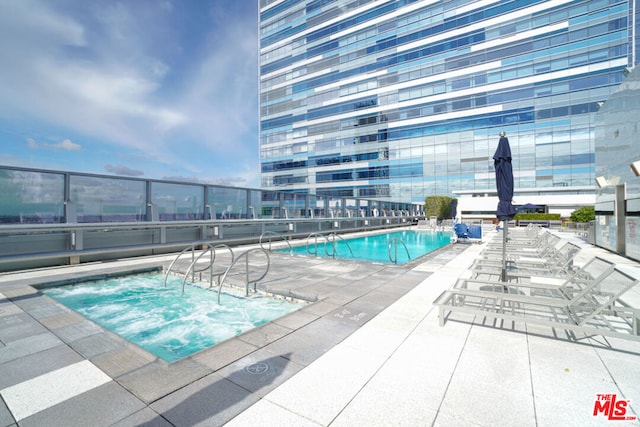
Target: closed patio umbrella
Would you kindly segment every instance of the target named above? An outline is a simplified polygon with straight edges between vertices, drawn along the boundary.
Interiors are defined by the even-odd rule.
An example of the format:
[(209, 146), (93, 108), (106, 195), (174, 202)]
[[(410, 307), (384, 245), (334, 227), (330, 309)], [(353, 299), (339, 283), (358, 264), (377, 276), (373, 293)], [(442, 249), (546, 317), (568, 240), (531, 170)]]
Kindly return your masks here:
[(502, 281), (506, 281), (506, 248), (508, 229), (508, 221), (512, 219), (516, 215), (516, 210), (512, 204), (514, 184), (511, 151), (508, 139), (505, 135), (505, 132), (501, 132), (498, 147), (493, 157), (496, 179), (496, 187), (499, 200), (496, 212), (496, 217), (500, 220), (504, 222), (503, 237)]

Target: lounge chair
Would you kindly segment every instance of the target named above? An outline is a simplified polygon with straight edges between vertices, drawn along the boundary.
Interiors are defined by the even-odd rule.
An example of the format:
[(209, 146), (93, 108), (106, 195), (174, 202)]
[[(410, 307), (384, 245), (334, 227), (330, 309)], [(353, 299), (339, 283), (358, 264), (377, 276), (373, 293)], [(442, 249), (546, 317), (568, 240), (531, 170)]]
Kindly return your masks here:
[(540, 227), (519, 227), (509, 228), (507, 238), (512, 241), (517, 242), (533, 241), (548, 233), (551, 234), (547, 229)]
[[(576, 254), (580, 251), (580, 247), (570, 242), (565, 242), (558, 247), (547, 248), (544, 252), (542, 256), (512, 255), (507, 254), (506, 267), (506, 275), (512, 277), (537, 275), (540, 276), (548, 276), (552, 275), (561, 276), (565, 276), (569, 274), (574, 270), (573, 263)], [(489, 258), (480, 258), (476, 259), (470, 268), (473, 277), (477, 278), (481, 275), (495, 275), (500, 276), (503, 264), (501, 254), (494, 254)]]
[[(559, 237), (549, 232), (545, 232), (535, 239), (531, 240), (524, 240), (516, 242), (509, 240), (507, 243), (507, 251), (511, 253), (537, 253), (556, 246), (561, 240)], [(493, 239), (483, 251), (484, 254), (501, 253), (503, 245), (502, 241), (496, 242), (497, 239)]]
[[(617, 267), (596, 268), (596, 261), (591, 265), (600, 273), (590, 279), (572, 281), (570, 285), (563, 286), (535, 285), (514, 285), (510, 283), (493, 284), (487, 288), (487, 281), (480, 288), (472, 289), (468, 287), (472, 282), (445, 291), (433, 302), (439, 309), (439, 322), (442, 327), (452, 313), (464, 313), (491, 319), (497, 319), (563, 329), (567, 331), (623, 338), (639, 341), (638, 326), (640, 310), (628, 306), (621, 302), (621, 296), (639, 282), (636, 278)], [(505, 286), (508, 291), (504, 292)]]
[(566, 299), (571, 299), (578, 293), (598, 285), (598, 281), (603, 279), (616, 267), (613, 263), (600, 257), (593, 257), (581, 267), (574, 269), (564, 277), (532, 276), (519, 276), (528, 280), (515, 282), (511, 281), (503, 282), (497, 280), (481, 278), (477, 276), (469, 279), (460, 279), (453, 288), (457, 289), (492, 290), (498, 292), (506, 292), (523, 295), (536, 296), (543, 296)]

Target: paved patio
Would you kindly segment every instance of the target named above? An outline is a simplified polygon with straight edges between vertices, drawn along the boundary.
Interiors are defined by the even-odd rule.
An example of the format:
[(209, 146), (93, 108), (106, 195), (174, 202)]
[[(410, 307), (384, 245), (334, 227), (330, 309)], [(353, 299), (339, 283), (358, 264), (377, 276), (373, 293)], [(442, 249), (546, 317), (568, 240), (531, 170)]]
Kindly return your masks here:
[[(108, 274), (125, 269), (143, 269), (169, 263), (171, 256), (46, 269), (0, 276), (0, 426), (135, 426), (190, 426), (194, 425), (265, 426), (444, 425), (476, 426), (639, 425), (638, 420), (614, 421), (593, 412), (598, 395), (615, 395), (616, 400), (630, 400), (625, 416), (636, 417), (640, 414), (640, 342), (599, 337), (580, 337), (575, 342), (563, 331), (509, 323), (497, 324), (479, 318), (452, 316), (443, 327), (438, 326), (437, 311), (431, 303), (444, 290), (452, 286), (484, 247), (478, 244), (457, 244), (404, 266), (398, 266), (273, 255), (266, 287), (314, 297), (319, 300), (292, 314), (175, 363), (168, 364), (54, 302), (32, 287), (38, 283), (67, 280), (86, 274)], [(596, 254), (610, 258), (640, 272), (639, 264), (606, 252), (567, 234), (562, 236), (583, 246), (577, 264)], [(640, 289), (634, 289), (633, 297), (640, 297)]]

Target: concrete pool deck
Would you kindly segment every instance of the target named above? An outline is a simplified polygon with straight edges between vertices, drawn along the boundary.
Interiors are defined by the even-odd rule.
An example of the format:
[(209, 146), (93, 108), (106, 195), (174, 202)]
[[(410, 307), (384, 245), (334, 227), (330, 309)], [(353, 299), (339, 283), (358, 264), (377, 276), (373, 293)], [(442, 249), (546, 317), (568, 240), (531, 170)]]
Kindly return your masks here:
[[(273, 255), (268, 281), (297, 294), (317, 296), (318, 301), (292, 314), (170, 365), (103, 329), (39, 293), (30, 285), (68, 279), (84, 274), (108, 273), (124, 269), (145, 268), (167, 263), (173, 256), (155, 257), (0, 274), (0, 426), (75, 426), (163, 426), (222, 425), (237, 426), (472, 425), (477, 426), (640, 425), (636, 421), (610, 421), (601, 413), (593, 416), (597, 395), (615, 395), (617, 400), (630, 400), (626, 416), (640, 416), (640, 342), (600, 337), (580, 337), (574, 342), (562, 331), (508, 323), (498, 325), (468, 316), (452, 316), (443, 327), (438, 326), (438, 311), (431, 302), (462, 275), (485, 245), (457, 243), (406, 266), (396, 266)], [(640, 264), (588, 245), (569, 234), (563, 236), (582, 245), (581, 262), (597, 253), (640, 272)], [(640, 297), (640, 290), (635, 288), (633, 297)]]

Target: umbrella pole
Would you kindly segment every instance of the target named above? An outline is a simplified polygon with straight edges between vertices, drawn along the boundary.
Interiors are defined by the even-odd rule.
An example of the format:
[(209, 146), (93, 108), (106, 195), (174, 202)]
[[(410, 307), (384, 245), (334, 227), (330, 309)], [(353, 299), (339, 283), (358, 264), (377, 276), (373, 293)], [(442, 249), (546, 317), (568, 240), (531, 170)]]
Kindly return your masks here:
[(506, 283), (506, 250), (507, 242), (508, 224), (509, 220), (504, 220), (503, 234), (502, 263), (501, 281)]

